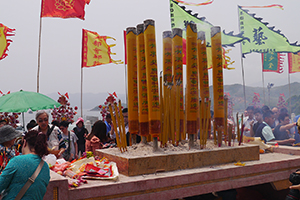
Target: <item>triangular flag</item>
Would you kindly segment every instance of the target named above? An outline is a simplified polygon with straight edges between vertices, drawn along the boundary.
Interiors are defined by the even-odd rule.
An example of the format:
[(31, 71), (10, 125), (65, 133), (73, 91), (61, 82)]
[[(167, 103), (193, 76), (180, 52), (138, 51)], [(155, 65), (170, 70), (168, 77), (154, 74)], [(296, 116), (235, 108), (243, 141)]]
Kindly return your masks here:
[(287, 38), (282, 34), (281, 34), (279, 30), (277, 31), (274, 30), (274, 27), (268, 27), (267, 24), (269, 23), (264, 23), (261, 18), (256, 18), (254, 14), (250, 14), (245, 10), (239, 7), (239, 11), (240, 29), (244, 37), (249, 39), (242, 41), (242, 52), (243, 56), (248, 53), (255, 52), (261, 53), (276, 52), (282, 52), (280, 53), (288, 52), (292, 52), (294, 53), (300, 51), (300, 46), (295, 44), (290, 44)]
[(6, 52), (8, 51), (8, 47), (12, 41), (13, 40), (7, 39), (7, 36), (13, 36), (16, 34), (12, 33), (16, 30), (15, 29), (11, 29), (7, 27), (0, 23), (0, 60), (5, 58), (8, 54)]

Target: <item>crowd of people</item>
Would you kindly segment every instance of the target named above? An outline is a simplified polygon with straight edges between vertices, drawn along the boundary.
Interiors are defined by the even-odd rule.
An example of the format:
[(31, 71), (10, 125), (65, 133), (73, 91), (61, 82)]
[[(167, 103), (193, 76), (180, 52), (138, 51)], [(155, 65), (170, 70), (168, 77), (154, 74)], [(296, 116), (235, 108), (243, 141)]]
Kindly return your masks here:
[(255, 108), (252, 106), (248, 106), (245, 112), (245, 117), (243, 120), (243, 125), (239, 125), (243, 128), (243, 135), (249, 137), (259, 137), (266, 143), (277, 143), (280, 145), (291, 145), (289, 146), (295, 145), (300, 142), (299, 137), (296, 120), (293, 122), (289, 117), (288, 111), (286, 108), (282, 108), (279, 110), (276, 106), (271, 110), (268, 106), (264, 105), (263, 107), (259, 108)]
[[(112, 127), (111, 114), (107, 115), (104, 121), (100, 120), (96, 121), (93, 125), (90, 134), (85, 127), (83, 118), (79, 117), (76, 122), (76, 127), (69, 131), (69, 122), (65, 121), (53, 121), (49, 124), (49, 114), (45, 111), (38, 111), (35, 116), (35, 120), (32, 120), (26, 125), (27, 131), (23, 133), (11, 126), (6, 124), (4, 120), (0, 121), (0, 199), (26, 199), (42, 199), (46, 191), (50, 178), (50, 174), (48, 165), (44, 164), (43, 157), (50, 153), (55, 155), (58, 159), (62, 158), (69, 162), (76, 159), (85, 152), (90, 151), (95, 155), (97, 149), (116, 147), (116, 135)], [(125, 128), (128, 133), (128, 111), (126, 107), (122, 112), (124, 117)], [(29, 190), (21, 187), (27, 184), (29, 178), (35, 180)], [(34, 174), (37, 177), (33, 178)]]

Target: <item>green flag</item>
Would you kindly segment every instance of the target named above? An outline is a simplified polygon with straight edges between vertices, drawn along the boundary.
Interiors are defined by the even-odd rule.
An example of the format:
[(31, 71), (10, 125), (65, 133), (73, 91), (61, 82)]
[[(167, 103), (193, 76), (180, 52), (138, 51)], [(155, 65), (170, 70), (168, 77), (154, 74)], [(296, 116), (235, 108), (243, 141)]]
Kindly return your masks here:
[(271, 52), (267, 53), (262, 53), (262, 60), (263, 72), (271, 72), (282, 73), (283, 71), (283, 63), (284, 59), (283, 58), (283, 54), (274, 52)]
[(267, 27), (267, 23), (261, 22), (261, 18), (254, 17), (255, 14), (250, 14), (244, 10), (239, 7), (239, 12), (240, 30), (243, 35), (247, 40), (242, 41), (242, 52), (243, 56), (248, 53), (255, 52), (261, 53), (276, 52), (280, 52), (282, 53), (287, 52), (291, 52), (295, 53), (300, 51), (300, 46), (294, 44), (290, 44), (286, 37), (282, 34), (280, 34), (280, 31), (275, 31), (273, 26), (272, 28)]
[[(192, 15), (190, 10), (186, 11), (184, 6), (179, 6), (177, 2), (175, 2), (172, 0), (170, 0), (170, 5), (171, 23), (171, 27), (174, 28), (179, 28), (183, 29), (183, 35), (184, 39), (185, 37), (186, 24), (189, 22), (193, 22), (197, 24), (197, 30), (200, 31), (204, 31), (206, 36), (207, 46), (210, 46), (211, 36), (210, 32), (213, 25), (206, 21), (204, 17), (200, 18), (197, 17), (198, 14), (196, 14)], [(221, 38), (222, 40), (222, 46), (232, 46), (236, 43), (237, 43), (241, 42), (244, 38), (240, 35), (242, 34), (237, 35), (233, 35), (232, 32), (228, 33), (222, 32)]]

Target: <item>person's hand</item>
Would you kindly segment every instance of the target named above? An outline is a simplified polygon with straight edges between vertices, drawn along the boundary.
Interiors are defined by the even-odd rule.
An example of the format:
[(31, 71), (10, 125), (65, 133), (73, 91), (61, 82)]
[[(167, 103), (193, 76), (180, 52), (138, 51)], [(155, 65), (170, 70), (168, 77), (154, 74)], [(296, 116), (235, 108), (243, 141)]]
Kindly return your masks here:
[(288, 188), (290, 189), (296, 189), (300, 190), (300, 184), (298, 185), (293, 185)]
[(253, 119), (250, 123), (250, 126), (253, 126), (254, 122), (254, 121)]

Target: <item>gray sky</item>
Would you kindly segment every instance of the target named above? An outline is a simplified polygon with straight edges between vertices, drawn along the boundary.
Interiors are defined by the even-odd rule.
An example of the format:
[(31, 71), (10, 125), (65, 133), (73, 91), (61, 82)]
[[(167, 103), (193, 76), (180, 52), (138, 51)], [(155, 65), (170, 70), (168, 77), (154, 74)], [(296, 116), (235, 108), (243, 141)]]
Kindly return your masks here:
[[(40, 83), (40, 92), (46, 94), (59, 92), (80, 93), (81, 54), (82, 28), (97, 32), (101, 35), (114, 37), (118, 41), (108, 40), (109, 45), (116, 42), (117, 46), (111, 48), (117, 54), (111, 57), (116, 60), (124, 60), (124, 52), (123, 31), (126, 27), (135, 26), (147, 19), (154, 19), (156, 27), (157, 57), (159, 72), (162, 68), (162, 32), (171, 29), (170, 23), (169, 0), (91, 0), (91, 4), (86, 6), (85, 21), (78, 19), (42, 18), (42, 27), (41, 60)], [(10, 37), (13, 41), (9, 47), (8, 56), (0, 62), (1, 75), (0, 82), (0, 90), (5, 93), (9, 91), (14, 92), (20, 90), (36, 91), (37, 78), (38, 46), (41, 0), (0, 0), (0, 22), (10, 28), (16, 29), (14, 37)], [(300, 27), (297, 22), (300, 17), (299, 7), (300, 3), (296, 0), (272, 0), (215, 0), (212, 4), (205, 6), (185, 6), (198, 14), (214, 25), (219, 26), (227, 32), (233, 31), (236, 35), (239, 31), (237, 5), (262, 5), (279, 4), (283, 6), (284, 10), (276, 8), (260, 9), (253, 8), (247, 9), (252, 13), (256, 13), (256, 17), (262, 17), (264, 22), (269, 22), (269, 25), (281, 30), (291, 43), (300, 40)], [(108, 64), (92, 68), (83, 69), (84, 84), (83, 92), (97, 93), (102, 92), (110, 92), (125, 93), (124, 65)], [(245, 81), (247, 86), (262, 86), (261, 61), (261, 55), (257, 53), (247, 54), (243, 61), (245, 70)], [(236, 67), (233, 71), (224, 70), (224, 84), (242, 83), (241, 72), (241, 57), (240, 44), (236, 44), (228, 55), (236, 62), (230, 67)], [(275, 86), (288, 84), (287, 59), (285, 59), (285, 70), (284, 74), (264, 73), (265, 85), (269, 82), (273, 82)], [(300, 77), (300, 73), (291, 74), (291, 82), (297, 81)], [(202, 1), (186, 0), (190, 2), (198, 3)]]

